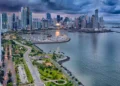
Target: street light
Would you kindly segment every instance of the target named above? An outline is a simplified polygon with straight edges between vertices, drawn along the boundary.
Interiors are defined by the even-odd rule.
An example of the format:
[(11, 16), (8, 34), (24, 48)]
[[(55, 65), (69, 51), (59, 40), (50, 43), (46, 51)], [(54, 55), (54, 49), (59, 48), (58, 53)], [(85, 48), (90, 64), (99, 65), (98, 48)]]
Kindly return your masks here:
[(56, 23), (56, 26), (59, 27), (62, 25), (60, 23)]

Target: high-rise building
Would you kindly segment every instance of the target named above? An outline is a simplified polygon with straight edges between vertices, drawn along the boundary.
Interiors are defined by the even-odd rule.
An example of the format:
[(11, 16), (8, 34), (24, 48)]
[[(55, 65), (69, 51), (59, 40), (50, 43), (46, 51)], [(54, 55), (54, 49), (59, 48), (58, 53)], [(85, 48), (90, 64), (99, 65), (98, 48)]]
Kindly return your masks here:
[(41, 27), (41, 23), (40, 19), (34, 18), (33, 21), (33, 26), (32, 24), (33, 29), (40, 29)]
[(100, 28), (103, 28), (104, 26), (104, 21), (103, 17), (100, 17), (99, 20)]
[(14, 14), (12, 14), (12, 30), (15, 30), (16, 28), (16, 15)]
[(77, 29), (79, 29), (79, 19), (77, 18), (75, 18), (74, 27)]
[(42, 29), (48, 29), (49, 25), (48, 27), (48, 20), (43, 19), (42, 22)]
[(49, 26), (53, 25), (52, 24), (52, 20), (51, 15), (52, 14), (48, 13), (46, 14), (46, 18), (48, 21)]
[(49, 13), (46, 14), (46, 19), (49, 20), (53, 19), (51, 18), (51, 14)]
[(0, 14), (0, 64), (1, 62), (2, 55), (1, 42), (1, 35), (2, 23), (2, 14)]
[(6, 13), (2, 13), (2, 29), (7, 29), (7, 14)]
[(95, 12), (95, 28), (98, 28), (98, 9), (96, 9)]
[(57, 21), (58, 23), (62, 20), (61, 19), (60, 15), (57, 15)]
[(0, 31), (2, 28), (2, 14), (0, 14)]
[(96, 27), (95, 15), (92, 15), (91, 22), (91, 26), (94, 30)]
[(18, 16), (16, 18), (16, 23), (15, 23), (17, 30), (21, 28), (21, 22)]
[(32, 13), (29, 8), (30, 7), (22, 7), (21, 10), (21, 22), (22, 28), (28, 30), (32, 29)]
[(8, 31), (8, 20), (7, 13), (2, 13), (1, 16), (1, 28), (2, 32), (4, 32)]
[(8, 29), (12, 29), (12, 16), (10, 15), (8, 15)]

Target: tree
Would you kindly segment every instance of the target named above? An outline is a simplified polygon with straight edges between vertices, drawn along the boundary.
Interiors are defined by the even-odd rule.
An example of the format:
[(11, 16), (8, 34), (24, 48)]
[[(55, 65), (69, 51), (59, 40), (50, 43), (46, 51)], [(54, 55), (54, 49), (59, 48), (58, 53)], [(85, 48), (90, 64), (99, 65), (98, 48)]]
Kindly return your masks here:
[(13, 86), (12, 82), (11, 82), (6, 85), (8, 86)]
[(53, 57), (52, 57), (55, 61), (56, 59), (56, 55), (57, 54), (53, 53)]
[(23, 57), (23, 53), (20, 53), (20, 57)]
[(8, 76), (11, 77), (12, 75), (10, 71), (9, 70)]

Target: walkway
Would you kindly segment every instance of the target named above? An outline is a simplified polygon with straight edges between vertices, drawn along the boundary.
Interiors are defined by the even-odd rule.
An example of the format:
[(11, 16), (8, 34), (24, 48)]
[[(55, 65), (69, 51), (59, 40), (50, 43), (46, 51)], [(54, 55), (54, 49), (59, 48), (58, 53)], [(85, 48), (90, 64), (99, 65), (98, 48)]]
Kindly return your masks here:
[(33, 65), (29, 57), (29, 55), (32, 49), (31, 47), (24, 45), (16, 41), (14, 41), (15, 43), (26, 48), (27, 50), (24, 55), (24, 60), (25, 58), (26, 64), (27, 64), (30, 71), (34, 80), (35, 86), (44, 86), (44, 84), (41, 80), (39, 75), (38, 77), (38, 72)]

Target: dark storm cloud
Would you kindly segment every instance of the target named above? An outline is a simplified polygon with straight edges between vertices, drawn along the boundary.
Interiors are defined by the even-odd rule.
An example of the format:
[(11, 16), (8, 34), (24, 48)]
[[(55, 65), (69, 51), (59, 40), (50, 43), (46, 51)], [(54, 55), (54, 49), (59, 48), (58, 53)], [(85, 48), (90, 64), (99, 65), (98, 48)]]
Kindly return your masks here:
[(102, 11), (109, 14), (120, 14), (120, 0), (107, 0), (103, 1), (103, 7), (101, 7)]
[(96, 8), (99, 8), (100, 12), (112, 14), (120, 14), (120, 0), (0, 0), (0, 11), (16, 12), (20, 11), (20, 8), (23, 6), (29, 6), (33, 12), (62, 12), (70, 14), (74, 14), (87, 13), (93, 12)]
[(120, 0), (106, 0), (102, 2), (106, 5), (112, 6), (116, 5), (119, 1)]
[(25, 3), (21, 2), (23, 1), (17, 0), (19, 1), (15, 0), (0, 0), (0, 11), (5, 11), (12, 12), (16, 12), (20, 10), (21, 6), (24, 6)]
[(90, 4), (90, 2), (86, 0), (87, 1), (83, 2), (76, 6), (73, 2), (75, 0), (3, 0), (5, 1), (1, 0), (0, 1), (0, 11), (5, 11), (14, 12), (12, 11), (16, 12), (21, 10), (19, 9), (23, 6), (28, 6), (33, 10), (31, 11), (38, 12), (47, 12), (45, 11), (59, 12), (59, 11), (67, 13), (74, 14), (80, 13), (80, 10), (83, 9), (84, 9), (84, 7)]

